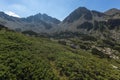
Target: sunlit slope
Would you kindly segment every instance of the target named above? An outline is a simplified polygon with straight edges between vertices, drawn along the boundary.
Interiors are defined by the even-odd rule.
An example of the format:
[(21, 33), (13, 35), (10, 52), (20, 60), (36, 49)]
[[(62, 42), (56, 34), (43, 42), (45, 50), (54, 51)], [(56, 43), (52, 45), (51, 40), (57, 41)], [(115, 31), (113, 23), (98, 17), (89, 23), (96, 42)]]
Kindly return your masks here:
[(68, 46), (61, 45), (56, 42), (50, 41), (50, 40), (45, 38), (41, 38), (29, 37), (24, 35), (20, 33), (12, 32), (14, 31), (9, 31), (5, 29), (0, 29), (0, 80), (119, 80), (120, 78), (120, 63), (118, 59), (118, 61), (110, 60), (103, 58), (102, 59), (97, 56), (92, 55), (92, 54), (82, 50), (76, 50), (72, 49)]

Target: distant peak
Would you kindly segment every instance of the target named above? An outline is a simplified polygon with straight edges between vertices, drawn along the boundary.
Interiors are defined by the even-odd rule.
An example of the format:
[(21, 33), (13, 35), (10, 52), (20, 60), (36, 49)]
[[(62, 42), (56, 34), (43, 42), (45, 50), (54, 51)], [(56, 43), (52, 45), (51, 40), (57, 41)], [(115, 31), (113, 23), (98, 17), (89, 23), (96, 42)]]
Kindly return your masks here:
[(89, 18), (91, 19), (92, 14), (91, 16), (91, 11), (85, 7), (80, 7), (78, 8), (72, 12), (69, 16), (64, 19), (63, 22), (67, 22), (71, 23), (79, 19), (83, 16), (86, 18), (88, 18), (88, 14), (90, 17)]
[(36, 16), (37, 15), (37, 16), (41, 16), (43, 14), (39, 13), (38, 14), (32, 16)]
[(0, 15), (8, 15), (9, 17), (9, 15), (3, 12), (0, 12)]
[(87, 11), (89, 10), (85, 7), (80, 7), (75, 10), (85, 11)]
[(32, 16), (36, 16), (39, 17), (37, 16), (42, 17), (51, 17), (44, 13), (43, 14), (39, 13), (35, 15)]
[(73, 10), (73, 14), (74, 12), (80, 14), (80, 13), (84, 13), (82, 14), (89, 12), (90, 10), (85, 7), (80, 7), (78, 8), (74, 11)]
[(88, 9), (85, 7), (80, 7), (77, 9)]
[(104, 13), (108, 15), (112, 15), (118, 13), (120, 13), (120, 10), (116, 8), (111, 8), (113, 9), (110, 9), (105, 12)]
[(2, 14), (6, 14), (4, 12), (0, 12)]
[(41, 15), (47, 16), (48, 16), (48, 15), (44, 13)]
[(116, 8), (113, 8), (109, 10), (113, 10), (120, 11), (120, 10)]

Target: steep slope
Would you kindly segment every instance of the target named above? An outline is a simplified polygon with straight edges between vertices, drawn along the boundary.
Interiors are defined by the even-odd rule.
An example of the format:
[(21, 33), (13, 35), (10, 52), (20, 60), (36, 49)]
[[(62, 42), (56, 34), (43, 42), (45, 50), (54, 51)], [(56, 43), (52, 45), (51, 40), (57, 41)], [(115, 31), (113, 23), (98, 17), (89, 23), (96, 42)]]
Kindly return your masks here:
[[(79, 31), (81, 30), (77, 29), (77, 26), (84, 25), (84, 26), (89, 25), (90, 25), (90, 29), (93, 25), (94, 21), (105, 21), (105, 17), (104, 19), (105, 14), (100, 12), (88, 10), (87, 8), (83, 7), (79, 7), (79, 8), (72, 12), (69, 16), (65, 18), (61, 24), (61, 29), (70, 31), (74, 32)], [(84, 30), (83, 31), (84, 33)]]
[(8, 27), (8, 25), (10, 29), (14, 29), (22, 26), (20, 18), (13, 17), (8, 15), (3, 12), (0, 12), (0, 24), (1, 24)]
[(92, 14), (91, 13), (87, 8), (83, 7), (80, 7), (73, 12), (66, 18), (65, 19), (63, 22), (66, 22), (71, 23), (75, 21), (76, 20), (81, 19), (79, 18), (83, 17), (88, 20), (91, 20), (92, 18)]
[(114, 19), (118, 19), (119, 18), (120, 20), (120, 10), (115, 8), (113, 8), (109, 10), (103, 13), (105, 13), (105, 14), (110, 16), (110, 18)]
[(26, 17), (28, 18), (23, 18), (24, 21), (28, 22), (32, 22), (37, 23), (41, 21), (43, 21), (49, 23), (59, 24), (61, 22), (55, 18), (53, 18), (47, 15), (48, 14), (42, 14), (40, 13), (32, 16)]
[[(120, 29), (119, 19), (118, 15), (120, 15), (119, 10), (113, 9), (110, 10), (104, 13), (103, 13), (96, 11), (92, 10), (88, 10), (88, 9), (84, 7), (80, 7), (74, 11), (67, 17), (66, 17), (60, 25), (60, 29), (59, 27), (58, 32), (79, 32), (79, 33), (91, 35), (96, 37), (99, 36), (101, 38), (105, 38), (104, 34), (105, 35), (108, 36), (110, 33), (112, 37), (114, 37), (116, 33), (116, 35), (119, 39), (120, 37), (119, 33)], [(109, 15), (109, 13), (117, 13), (113, 15)]]
[(114, 15), (118, 13), (120, 14), (120, 10), (115, 8), (113, 8), (105, 12), (104, 13), (108, 15)]
[(88, 8), (80, 7), (74, 11), (67, 17), (63, 21), (60, 25), (60, 28), (58, 29), (58, 33), (56, 33), (51, 37), (53, 37), (61, 41), (62, 38), (62, 44), (64, 44), (72, 47), (76, 49), (81, 49), (89, 51), (94, 54), (97, 55), (104, 57), (105, 56), (110, 58), (119, 59), (118, 55), (120, 55), (120, 36), (120, 19), (119, 17), (115, 17), (119, 14), (113, 16), (103, 13), (96, 11), (86, 9)]
[(18, 31), (27, 31), (31, 30), (37, 33), (45, 33), (54, 32), (54, 28), (56, 28), (60, 22), (60, 21), (55, 18), (53, 18), (45, 14), (36, 14), (36, 15), (25, 18), (18, 18), (10, 16), (2, 12), (0, 12), (0, 24), (4, 25), (10, 28), (11, 29)]
[(10, 31), (4, 28), (4, 26), (0, 26), (0, 71), (0, 80), (37, 80), (35, 79), (42, 80), (82, 80), (89, 79), (102, 80), (104, 79), (111, 80), (109, 79), (116, 80), (120, 79), (120, 65), (119, 60), (117, 61), (110, 59), (112, 60), (102, 58), (102, 59), (97, 56), (95, 56), (88, 52), (80, 49), (79, 50), (75, 50), (67, 46), (58, 44), (57, 42), (50, 41), (49, 39), (45, 38), (29, 37), (24, 35), (20, 33), (15, 33), (17, 32)]

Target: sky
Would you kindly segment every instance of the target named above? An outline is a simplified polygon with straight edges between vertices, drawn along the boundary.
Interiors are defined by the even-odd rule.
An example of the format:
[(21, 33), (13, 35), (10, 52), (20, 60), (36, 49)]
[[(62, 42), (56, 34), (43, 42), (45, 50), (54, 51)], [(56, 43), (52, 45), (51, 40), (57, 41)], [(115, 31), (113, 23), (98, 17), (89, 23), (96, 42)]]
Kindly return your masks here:
[(66, 17), (73, 11), (77, 8), (80, 7), (85, 7), (91, 10), (95, 10), (104, 12), (105, 11), (112, 8), (116, 8), (120, 9), (120, 0), (0, 0), (0, 11), (2, 11), (12, 16), (19, 17), (27, 17), (31, 15), (34, 15), (38, 13), (43, 13), (41, 14), (45, 13), (49, 15), (60, 20), (62, 20)]

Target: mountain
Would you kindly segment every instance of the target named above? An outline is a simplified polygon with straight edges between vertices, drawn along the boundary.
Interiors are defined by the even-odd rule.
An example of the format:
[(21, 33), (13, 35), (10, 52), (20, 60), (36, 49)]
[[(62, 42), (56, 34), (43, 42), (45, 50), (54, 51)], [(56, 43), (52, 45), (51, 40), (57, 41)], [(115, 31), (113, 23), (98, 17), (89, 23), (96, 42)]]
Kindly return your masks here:
[[(119, 80), (120, 78), (120, 22), (120, 18), (118, 17), (119, 13), (110, 15), (109, 14), (105, 12), (105, 13), (93, 10), (90, 10), (84, 7), (80, 7), (74, 11), (67, 17), (61, 22), (60, 21), (45, 14), (39, 14), (41, 13), (25, 18), (18, 18), (6, 15), (5, 13), (1, 12), (0, 13), (0, 80), (89, 80), (87, 79), (94, 80)], [(26, 34), (28, 35), (23, 35)]]
[(90, 29), (91, 28), (95, 20), (96, 21), (104, 21), (105, 20), (104, 15), (105, 17), (105, 14), (97, 11), (93, 11), (86, 9), (88, 8), (83, 7), (79, 7), (79, 8), (72, 12), (69, 16), (65, 18), (61, 24), (61, 28), (62, 26), (61, 30), (62, 29), (75, 32), (80, 30), (79, 27), (81, 25), (83, 25), (87, 27), (86, 25), (90, 25)]
[(111, 15), (120, 14), (120, 10), (115, 8), (113, 8), (109, 10), (103, 13), (106, 13), (104, 14)]
[(21, 20), (28, 22), (32, 23), (31, 22), (37, 23), (41, 21), (43, 21), (49, 23), (59, 24), (61, 22), (55, 18), (53, 18), (47, 15), (48, 14), (42, 14), (40, 13), (33, 16), (30, 16), (26, 18), (24, 18)]
[(92, 18), (91, 12), (86, 8), (84, 7), (80, 7), (73, 12), (66, 18), (62, 21), (64, 22), (68, 22), (71, 23), (75, 21), (76, 20), (81, 19), (79, 18), (83, 17), (88, 20), (91, 20)]
[[(117, 16), (120, 15), (119, 10), (115, 9), (108, 10), (108, 11), (104, 13), (92, 10), (90, 10), (84, 7), (80, 7), (78, 8), (74, 11), (60, 23), (59, 31), (62, 32), (60, 31), (65, 32), (79, 32), (85, 34), (92, 35), (98, 37), (98, 36), (102, 38), (106, 38), (105, 37), (104, 35), (108, 35), (107, 36), (111, 34), (112, 39), (115, 35), (114, 35), (115, 33), (117, 37), (120, 38), (119, 32), (120, 30), (120, 26), (119, 28), (120, 24), (119, 25), (120, 21), (120, 17)], [(114, 16), (109, 15), (110, 12), (115, 13), (117, 12), (117, 14), (114, 14)]]
[(92, 10), (90, 10), (84, 7), (80, 7), (74, 11), (68, 16), (59, 24), (60, 26), (57, 32), (51, 37), (55, 37), (53, 38), (60, 40), (60, 43), (65, 45), (70, 46), (75, 49), (80, 49), (91, 52), (92, 54), (97, 55), (103, 58), (104, 57), (115, 59), (119, 59), (119, 56), (116, 56), (120, 54), (120, 21), (120, 17), (116, 17), (120, 13), (118, 13), (113, 16), (109, 15), (105, 13), (100, 12)]
[[(115, 8), (109, 10), (103, 13), (103, 12), (96, 11), (94, 10), (90, 10), (84, 7), (80, 7), (78, 8), (71, 13), (70, 15), (65, 18), (62, 22), (55, 18), (53, 18), (49, 16), (46, 14), (39, 14), (41, 13), (34, 15), (24, 18), (18, 18), (6, 15), (5, 13), (1, 12), (0, 13), (0, 24), (7, 26), (9, 26), (10, 29), (14, 29), (14, 30), (22, 32), (27, 31), (32, 31), (38, 34), (42, 34), (45, 33), (46, 34), (57, 33), (69, 31), (72, 32), (80, 32), (86, 34), (92, 33), (92, 34), (96, 33), (96, 34), (98, 33), (99, 35), (103, 33), (100, 32), (101, 28), (99, 25), (101, 24), (105, 25), (101, 27), (104, 27), (104, 32), (105, 30), (110, 31), (109, 23), (110, 20), (114, 21), (116, 18), (118, 22), (118, 19), (120, 19), (120, 11), (119, 9), (115, 9)], [(113, 25), (110, 24), (112, 27)]]
[(20, 31), (27, 31), (31, 30), (37, 33), (45, 33), (54, 32), (54, 28), (58, 27), (58, 24), (61, 22), (55, 18), (53, 18), (49, 16), (46, 14), (39, 14), (41, 13), (31, 16), (30, 16), (26, 18), (18, 18), (10, 16), (2, 12), (0, 12), (0, 24), (4, 25), (8, 27), (9, 25), (9, 28), (14, 30), (22, 32)]
[(105, 14), (110, 16), (110, 18), (115, 19), (116, 19), (120, 18), (120, 10), (115, 8), (113, 8), (109, 10), (103, 13), (105, 13)]
[(31, 33), (29, 32), (36, 34), (40, 34), (38, 35), (44, 34), (46, 35), (51, 34), (49, 35), (53, 34), (53, 35), (57, 33), (66, 32), (78, 32), (84, 34), (90, 35), (104, 39), (111, 34), (110, 38), (117, 40), (120, 40), (120, 34), (119, 36), (120, 27), (119, 29), (120, 17), (120, 10), (114, 8), (107, 11), (103, 13), (103, 12), (96, 11), (94, 10), (90, 10), (84, 7), (80, 7), (75, 10), (62, 21), (62, 22), (56, 19), (51, 17), (46, 14), (39, 14), (41, 13), (31, 16), (30, 16), (26, 18), (18, 18), (6, 15), (5, 13), (1, 12), (0, 13), (0, 24), (7, 26), (9, 26), (8, 28), (19, 32), (28, 33), (26, 32)]

